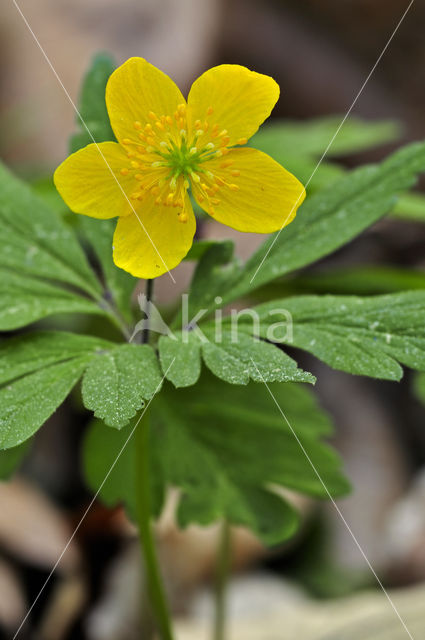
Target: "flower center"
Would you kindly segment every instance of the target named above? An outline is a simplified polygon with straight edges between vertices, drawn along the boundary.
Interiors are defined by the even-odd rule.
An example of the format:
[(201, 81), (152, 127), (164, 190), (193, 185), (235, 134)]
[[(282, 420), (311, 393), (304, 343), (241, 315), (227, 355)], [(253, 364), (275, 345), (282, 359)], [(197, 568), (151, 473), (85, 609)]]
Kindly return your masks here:
[[(186, 113), (186, 104), (181, 104), (172, 117), (163, 115), (159, 117), (153, 112), (149, 113), (150, 122), (144, 125), (136, 120), (133, 124), (138, 139), (123, 139), (121, 144), (126, 145), (130, 166), (121, 168), (121, 175), (133, 173), (138, 188), (130, 197), (134, 200), (143, 201), (149, 193), (155, 196), (155, 204), (178, 207), (180, 211), (178, 217), (181, 222), (186, 222), (188, 218), (186, 210), (187, 194), (190, 184), (199, 201), (207, 200), (209, 213), (214, 216), (213, 205), (220, 202), (214, 195), (224, 184), (234, 190), (238, 189), (237, 185), (227, 183), (202, 166), (206, 161), (226, 155), (229, 151), (228, 145), (230, 138), (225, 129), (221, 130), (218, 124), (210, 125), (208, 119), (213, 113), (212, 106), (207, 109), (204, 122), (196, 120), (194, 134), (188, 140)], [(233, 162), (224, 162), (221, 167), (230, 166)], [(237, 144), (245, 144), (247, 139), (240, 139)], [(238, 176), (239, 172), (233, 171), (231, 176)], [(208, 138), (205, 134), (210, 127)]]

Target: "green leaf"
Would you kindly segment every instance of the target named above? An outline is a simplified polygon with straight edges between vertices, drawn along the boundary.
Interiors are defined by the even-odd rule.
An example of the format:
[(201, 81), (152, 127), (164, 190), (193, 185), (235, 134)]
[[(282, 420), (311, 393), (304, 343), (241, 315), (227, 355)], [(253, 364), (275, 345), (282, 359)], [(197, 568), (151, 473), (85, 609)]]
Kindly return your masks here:
[(201, 319), (204, 314), (203, 310), (215, 305), (220, 306), (222, 300), (221, 294), (232, 286), (239, 279), (241, 270), (240, 262), (233, 257), (234, 244), (231, 240), (213, 243), (203, 254), (196, 267), (190, 286), (190, 291), (187, 303), (187, 317), (183, 317), (182, 312), (177, 315), (172, 324), (173, 327), (183, 324), (183, 328), (191, 324), (196, 315), (201, 312), (197, 322)]
[(83, 399), (86, 406), (113, 426), (121, 426), (131, 418), (137, 409), (159, 389), (162, 378), (154, 351), (148, 346), (118, 344), (94, 337), (62, 332), (45, 331), (19, 336), (8, 340), (0, 346), (0, 447), (7, 448), (16, 446), (32, 435), (56, 409), (84, 373), (83, 386)]
[(76, 287), (95, 297), (100, 297), (101, 288), (74, 234), (61, 219), (59, 215), (50, 210), (24, 183), (12, 175), (4, 166), (0, 164), (0, 268), (7, 269), (31, 276), (62, 282)]
[(30, 442), (29, 440), (20, 445), (6, 450), (0, 450), (0, 480), (4, 481), (10, 478), (20, 465), (28, 451)]
[[(306, 266), (327, 255), (346, 243), (391, 210), (396, 195), (414, 184), (417, 174), (425, 170), (425, 143), (414, 143), (396, 152), (380, 165), (362, 167), (351, 172), (339, 180), (310, 198), (300, 207), (296, 219), (280, 233), (273, 234), (247, 262), (238, 279), (229, 279), (222, 294), (223, 304), (248, 293), (274, 279)], [(209, 302), (209, 310), (217, 306), (211, 294)], [(205, 297), (202, 305), (207, 306)]]
[(352, 295), (374, 295), (398, 292), (408, 290), (425, 289), (425, 273), (419, 270), (380, 266), (362, 266), (358, 267), (342, 268), (303, 273), (292, 278), (266, 285), (263, 290), (257, 292), (257, 298), (264, 299), (278, 298), (282, 295), (304, 293), (322, 293)]
[(229, 240), (220, 241), (214, 240), (201, 240), (197, 241), (194, 241), (189, 251), (183, 260), (188, 261), (197, 261), (201, 259), (208, 249), (216, 245), (226, 245), (229, 249), (229, 260), (232, 256), (233, 252), (233, 243)]
[(258, 382), (305, 382), (314, 383), (316, 379), (313, 375), (298, 368), (296, 362), (280, 349), (273, 345), (247, 335), (243, 330), (239, 332), (222, 331), (216, 336), (214, 327), (200, 325), (199, 330), (181, 332), (176, 339), (163, 335), (159, 341), (160, 360), (164, 374), (176, 387), (186, 387), (195, 384), (199, 377), (201, 368), (201, 356), (206, 365), (215, 376), (229, 383), (246, 385), (251, 380)]
[[(294, 154), (294, 149), (297, 157), (308, 156), (322, 156), (345, 117), (341, 115), (333, 115), (328, 117), (309, 120), (295, 121), (279, 121), (262, 127), (256, 135), (250, 140), (250, 145), (272, 155), (274, 157), (287, 152)], [(363, 120), (357, 117), (349, 117), (345, 121), (326, 153), (327, 157), (345, 155), (373, 148), (381, 144), (395, 141), (400, 135), (400, 127), (395, 121), (371, 121)]]
[(173, 339), (167, 336), (161, 336), (158, 343), (160, 361), (162, 369), (168, 380), (172, 382), (175, 387), (185, 387), (194, 385), (199, 378), (201, 371), (201, 358), (200, 353), (201, 345), (197, 335), (191, 331), (182, 332)]
[[(280, 542), (294, 533), (297, 520), (293, 510), (271, 487), (283, 486), (319, 497), (328, 497), (321, 482), (264, 385), (250, 383), (247, 387), (231, 386), (204, 373), (197, 385), (189, 389), (176, 390), (167, 384), (152, 404), (150, 443), (155, 513), (159, 514), (161, 502), (159, 498), (167, 486), (179, 487), (182, 493), (177, 513), (179, 524), (185, 526), (191, 523), (206, 525), (223, 518), (231, 523), (251, 528), (267, 545)], [(269, 387), (304, 447), (324, 484), (333, 496), (341, 495), (348, 491), (348, 484), (341, 472), (339, 458), (321, 439), (333, 431), (328, 419), (302, 385), (270, 383)], [(87, 438), (84, 455), (86, 476), (93, 490), (97, 490), (123, 444), (130, 435), (132, 426), (116, 432), (95, 424)], [(131, 439), (101, 491), (101, 496), (110, 506), (123, 501), (134, 514), (135, 459), (134, 454), (135, 440)]]
[(66, 397), (82, 375), (87, 363), (87, 358), (74, 358), (63, 362), (57, 363), (29, 374), (22, 378), (14, 381), (0, 389), (0, 448), (6, 448), (13, 447), (27, 439), (49, 418)]
[[(275, 339), (282, 341), (310, 352), (333, 368), (355, 374), (398, 381), (403, 373), (399, 363), (420, 370), (425, 370), (425, 291), (413, 291), (396, 294), (362, 298), (351, 296), (303, 296), (267, 303), (254, 308), (260, 317), (260, 334), (267, 337), (267, 329), (270, 322), (269, 312), (277, 308), (283, 308), (291, 314), (293, 323), (293, 336), (289, 336), (286, 330), (279, 335), (279, 328), (275, 332)], [(247, 325), (249, 332), (251, 327)]]
[(371, 265), (367, 266), (317, 269), (306, 270), (297, 274), (274, 281), (265, 285), (255, 292), (256, 301), (261, 302), (293, 295), (306, 294), (374, 295), (393, 293), (409, 290), (425, 290), (425, 272), (417, 269), (409, 269), (387, 266)]
[(119, 428), (126, 424), (144, 404), (144, 400), (150, 399), (160, 388), (162, 378), (155, 353), (149, 345), (141, 345), (123, 344), (110, 348), (98, 353), (89, 364), (83, 380), (82, 389), (83, 402), (86, 407), (94, 412), (95, 416), (102, 419), (110, 426)]
[(114, 303), (126, 322), (130, 322), (133, 320), (131, 308), (131, 297), (137, 283), (137, 279), (127, 272), (117, 267), (113, 261), (112, 252), (113, 236), (116, 224), (116, 220), (101, 220), (95, 219), (85, 216), (78, 216), (78, 224), (84, 236), (90, 243), (99, 261), (104, 277), (106, 293), (105, 294)]
[(79, 103), (79, 111), (81, 118), (77, 116), (78, 133), (74, 134), (70, 140), (70, 152), (72, 153), (85, 146), (93, 142), (114, 141), (115, 137), (111, 127), (105, 101), (105, 91), (107, 82), (115, 67), (114, 61), (109, 54), (101, 53), (94, 56), (91, 66), (85, 76), (83, 81)]
[(29, 275), (16, 273), (0, 267), (0, 331), (6, 331), (19, 328), (43, 318), (60, 313), (81, 313), (105, 315), (104, 309), (97, 303), (70, 291)]
[(109, 347), (114, 343), (90, 336), (83, 336), (66, 332), (40, 331), (11, 338), (0, 344), (0, 385), (4, 385), (14, 380), (48, 366), (68, 360), (92, 355)]
[[(100, 420), (94, 420), (86, 432), (83, 444), (83, 468), (87, 484), (96, 494), (101, 487), (100, 495), (104, 503), (111, 507), (124, 503), (128, 514), (135, 522), (137, 518), (136, 485), (138, 475), (136, 471), (136, 457), (134, 431), (139, 421), (135, 421), (120, 430), (107, 428)], [(163, 505), (165, 488), (162, 482), (162, 475), (157, 458), (157, 452), (150, 443), (150, 451), (151, 507), (153, 516), (159, 517)]]
[(202, 356), (207, 367), (218, 377), (231, 384), (247, 384), (250, 379), (257, 382), (304, 382), (315, 383), (314, 375), (297, 368), (297, 363), (279, 348), (262, 340), (255, 339), (239, 331), (235, 337), (231, 332), (223, 331), (219, 342), (215, 341), (214, 331), (205, 330), (204, 332), (209, 341), (202, 343)]

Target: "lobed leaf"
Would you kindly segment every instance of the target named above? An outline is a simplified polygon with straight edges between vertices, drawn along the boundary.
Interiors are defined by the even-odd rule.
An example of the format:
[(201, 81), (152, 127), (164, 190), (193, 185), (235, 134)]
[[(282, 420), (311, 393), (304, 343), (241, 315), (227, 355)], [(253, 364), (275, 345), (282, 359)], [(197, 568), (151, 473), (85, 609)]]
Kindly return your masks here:
[(242, 331), (236, 336), (227, 330), (216, 336), (214, 328), (202, 326), (201, 331), (183, 331), (176, 340), (167, 336), (161, 336), (159, 343), (160, 360), (165, 376), (177, 387), (185, 387), (195, 384), (199, 377), (201, 368), (201, 356), (205, 364), (215, 376), (231, 384), (247, 384), (251, 380), (258, 382), (305, 382), (314, 383), (316, 379), (313, 375), (298, 368), (296, 362), (280, 349), (272, 344), (252, 337)]
[(118, 428), (128, 423), (138, 410), (144, 406), (144, 401), (150, 399), (160, 388), (162, 379), (156, 355), (152, 348), (147, 345), (122, 344), (98, 352), (89, 364), (83, 379), (82, 390), (83, 402), (86, 407), (94, 412), (95, 417), (103, 419), (107, 425)]
[[(332, 431), (329, 420), (305, 388), (301, 385), (271, 383), (269, 387), (306, 450), (320, 477), (315, 472), (264, 385), (250, 384), (246, 387), (232, 386), (204, 373), (195, 388), (177, 391), (167, 384), (152, 404), (150, 441), (155, 512), (159, 514), (161, 503), (159, 498), (168, 486), (177, 486), (182, 490), (177, 515), (180, 526), (196, 523), (206, 525), (223, 518), (232, 523), (249, 527), (267, 544), (279, 543), (295, 531), (297, 520), (295, 512), (272, 487), (284, 486), (319, 497), (327, 497), (321, 479), (332, 495), (340, 495), (348, 491), (348, 484), (341, 472), (339, 459), (321, 439)], [(97, 424), (87, 438), (84, 457), (86, 478), (94, 491), (98, 489), (119, 449), (118, 438), (120, 443), (131, 434), (131, 427), (126, 427), (114, 438)], [(100, 494), (111, 505), (123, 501), (134, 514), (134, 457), (135, 440), (131, 439)]]
[[(425, 371), (425, 291), (411, 291), (394, 294), (361, 298), (353, 296), (301, 296), (259, 305), (255, 309), (260, 318), (261, 334), (266, 335), (270, 319), (269, 312), (277, 307), (286, 309), (292, 315), (293, 329), (293, 337), (289, 341), (286, 330), (279, 336), (279, 328), (275, 333), (276, 341), (281, 340), (311, 353), (333, 368), (355, 374), (391, 380), (399, 380), (403, 373), (400, 363), (415, 369)], [(252, 331), (251, 327), (247, 324), (247, 330)]]

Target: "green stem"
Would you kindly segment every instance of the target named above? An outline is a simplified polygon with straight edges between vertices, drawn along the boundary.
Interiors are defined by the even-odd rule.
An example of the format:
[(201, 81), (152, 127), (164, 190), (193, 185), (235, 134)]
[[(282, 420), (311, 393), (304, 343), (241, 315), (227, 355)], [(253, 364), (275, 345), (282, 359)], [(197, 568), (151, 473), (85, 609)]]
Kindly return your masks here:
[(213, 640), (225, 640), (226, 618), (226, 596), (228, 579), (230, 571), (231, 557), (231, 536), (230, 527), (227, 521), (223, 521), (221, 526), (217, 562), (217, 569), (215, 591), (215, 608), (214, 631)]
[(159, 630), (161, 640), (173, 640), (170, 618), (159, 566), (152, 527), (151, 516), (149, 459), (149, 416), (145, 413), (136, 430), (136, 487), (137, 511), (141, 548), (143, 556), (148, 590), (155, 620)]
[[(173, 635), (166, 597), (160, 570), (152, 527), (151, 518), (150, 451), (150, 429), (148, 413), (146, 409), (135, 432), (136, 443), (136, 494), (139, 534), (149, 595), (155, 620), (162, 640), (173, 640)], [(153, 280), (148, 280), (146, 286), (146, 299), (151, 300), (153, 293)], [(149, 327), (142, 336), (142, 343), (149, 343)]]
[[(153, 279), (148, 279), (146, 282), (146, 298), (149, 303), (151, 301), (153, 297), (153, 293), (154, 281)], [(149, 326), (143, 331), (141, 339), (142, 344), (147, 344), (149, 341)]]

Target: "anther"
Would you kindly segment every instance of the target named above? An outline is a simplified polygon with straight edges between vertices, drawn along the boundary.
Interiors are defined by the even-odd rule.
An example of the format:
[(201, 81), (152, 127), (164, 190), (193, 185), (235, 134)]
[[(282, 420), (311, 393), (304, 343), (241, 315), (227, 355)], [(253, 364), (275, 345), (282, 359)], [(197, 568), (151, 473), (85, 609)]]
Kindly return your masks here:
[(248, 141), (247, 138), (240, 138), (239, 140), (238, 138), (237, 144), (240, 145), (245, 145), (247, 142)]
[(192, 155), (196, 154), (198, 151), (197, 147), (195, 146), (191, 148), (189, 152)]
[(196, 136), (199, 137), (203, 135), (204, 133), (205, 132), (201, 129), (197, 129), (199, 130), (196, 130)]
[(136, 169), (138, 169), (140, 166), (138, 162), (133, 160), (132, 162), (131, 160), (131, 166)]
[(224, 162), (223, 161), (220, 165), (220, 168), (225, 169), (232, 165), (234, 161), (228, 160)]
[(153, 111), (151, 111), (148, 113), (148, 117), (152, 120), (155, 121), (159, 120), (158, 119), (156, 115)]
[(179, 221), (182, 223), (186, 223), (188, 220), (188, 216), (186, 212), (181, 212), (178, 216)]
[(170, 116), (166, 116), (166, 122), (169, 123), (167, 124), (171, 126), (173, 123), (172, 117)]
[(213, 112), (214, 111), (212, 107), (210, 105), (207, 110), (207, 115), (211, 115)]
[(195, 125), (195, 129), (200, 129), (202, 125), (201, 120), (197, 119), (195, 122), (194, 127)]
[(230, 141), (230, 136), (227, 135), (223, 137), (221, 142), (222, 146), (227, 146)]
[(135, 179), (139, 181), (143, 181), (144, 177), (142, 174), (136, 174), (135, 177)]
[(164, 124), (160, 121), (156, 121), (156, 123), (155, 124), (157, 128), (163, 131), (165, 130)]
[(133, 143), (132, 142), (130, 139), (126, 138), (125, 137), (122, 141), (123, 146), (124, 145), (128, 145)]
[(215, 148), (215, 147), (214, 143), (210, 142), (206, 144), (205, 147), (207, 150), (211, 150)]
[(177, 106), (178, 113), (182, 116), (184, 116), (186, 112), (186, 106), (185, 104), (181, 104)]
[(166, 203), (167, 201), (167, 205), (171, 205), (172, 202), (174, 198), (174, 193), (169, 193), (167, 196)]
[(237, 177), (241, 176), (240, 175), (240, 171), (238, 170), (233, 170), (230, 172), (232, 176)]
[(230, 184), (228, 185), (230, 189), (234, 191), (238, 191), (239, 190), (239, 186), (235, 184)]
[(142, 124), (138, 121), (135, 121), (133, 124), (133, 125), (136, 130), (140, 130), (142, 128)]
[(183, 183), (184, 188), (187, 190), (189, 188), (190, 184), (188, 180), (186, 178)]
[(121, 175), (125, 176), (128, 175), (129, 171), (129, 169), (127, 168), (122, 168), (120, 171)]

